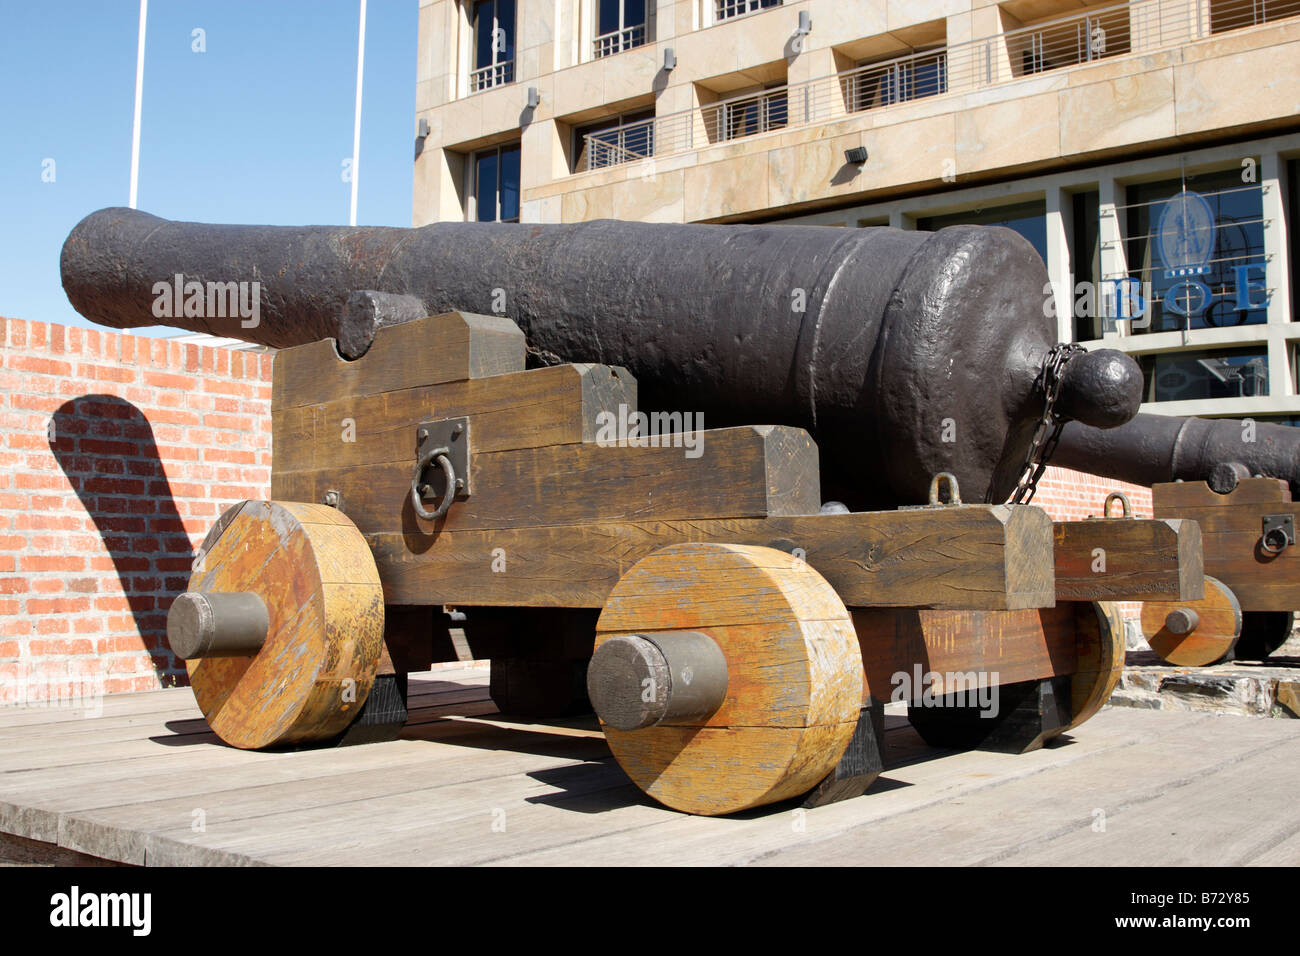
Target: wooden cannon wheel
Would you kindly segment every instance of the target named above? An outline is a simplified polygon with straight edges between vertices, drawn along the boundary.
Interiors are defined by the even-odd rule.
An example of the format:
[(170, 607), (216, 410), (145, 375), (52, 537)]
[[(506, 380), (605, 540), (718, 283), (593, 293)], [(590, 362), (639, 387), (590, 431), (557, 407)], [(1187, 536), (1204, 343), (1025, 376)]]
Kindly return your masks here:
[(1071, 678), (1071, 721), (1062, 732), (1074, 729), (1096, 714), (1111, 696), (1121, 679), (1125, 662), (1126, 644), (1123, 620), (1118, 604), (1111, 602), (1080, 602), (1075, 605), (1076, 636), (1076, 669)]
[(189, 594), (256, 594), (265, 606), (265, 637), (257, 650), (186, 660), (191, 684), (211, 729), (225, 742), (239, 748), (254, 749), (324, 740), (341, 733), (363, 706), (373, 683), (383, 644), (384, 598), (373, 556), (359, 531), (340, 511), (323, 505), (247, 500), (225, 511), (205, 538), (189, 584)]
[(1240, 604), (1230, 588), (1218, 579), (1207, 575), (1205, 579), (1205, 591), (1203, 599), (1184, 601), (1148, 601), (1143, 603), (1141, 614), (1141, 628), (1153, 651), (1165, 661), (1176, 666), (1205, 666), (1221, 660), (1232, 651), (1242, 632), (1243, 619)]
[[(635, 667), (639, 646), (654, 651), (647, 640), (668, 647), (670, 636), (685, 634), (688, 654), (715, 643), (725, 661), (717, 709), (705, 716), (663, 717), (660, 723), (632, 730), (618, 730), (602, 718), (613, 714), (607, 705), (601, 719), (610, 748), (621, 767), (643, 791), (673, 809), (704, 815), (727, 814), (801, 795), (815, 787), (836, 767), (857, 727), (864, 685), (861, 655), (849, 613), (833, 589), (816, 571), (788, 553), (764, 547), (684, 543), (664, 548), (633, 565), (612, 591), (599, 619), (590, 683), (599, 715), (602, 690), (594, 674), (606, 661), (614, 668)], [(631, 670), (625, 682), (634, 692), (642, 683)], [(696, 667), (716, 673), (718, 667), (701, 660)], [(618, 639), (603, 656), (601, 646)], [(635, 712), (635, 700), (621, 714)]]

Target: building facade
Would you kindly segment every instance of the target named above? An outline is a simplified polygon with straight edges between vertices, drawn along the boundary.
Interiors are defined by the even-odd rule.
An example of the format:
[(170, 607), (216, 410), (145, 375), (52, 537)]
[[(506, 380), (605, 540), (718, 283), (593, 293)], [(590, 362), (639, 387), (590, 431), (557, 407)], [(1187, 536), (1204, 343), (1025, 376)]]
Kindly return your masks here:
[(1004, 224), (1026, 236), (1046, 262), (1060, 340), (1122, 348), (1144, 364), (1148, 411), (1300, 422), (1294, 305), (1300, 286), (1300, 0), (1138, 0), (1090, 5), (1072, 0), (922, 0), (906, 3), (876, 0), (421, 0), (414, 224), (456, 220), (568, 223), (600, 218), (679, 222), (793, 222), (931, 230), (958, 223)]

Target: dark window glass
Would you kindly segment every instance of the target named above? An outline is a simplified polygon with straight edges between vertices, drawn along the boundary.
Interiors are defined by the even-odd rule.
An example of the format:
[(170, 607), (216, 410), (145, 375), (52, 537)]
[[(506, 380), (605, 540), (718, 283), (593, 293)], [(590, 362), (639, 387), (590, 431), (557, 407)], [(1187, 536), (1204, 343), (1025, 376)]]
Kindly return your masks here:
[(475, 191), (477, 220), (483, 222), (497, 221), (497, 192), (499, 163), (497, 150), (493, 149), (478, 154), (476, 158), (476, 189)]
[(475, 70), (514, 60), (515, 52), (515, 0), (480, 0), (474, 5)]
[(500, 158), (500, 221), (519, 221), (520, 163), (520, 146), (516, 146), (502, 148)]
[[(1168, 275), (1170, 265), (1162, 261), (1154, 239), (1167, 201), (1182, 192), (1185, 183), (1180, 179), (1128, 186), (1126, 192), (1127, 263), (1129, 274), (1154, 292), (1149, 328), (1134, 328), (1134, 333), (1237, 326), (1266, 323), (1265, 292), (1258, 288), (1263, 282), (1264, 248), (1262, 216), (1262, 191), (1260, 185), (1243, 183), (1240, 167), (1226, 171), (1186, 176), (1186, 188), (1201, 195), (1207, 202), (1216, 227), (1215, 243), (1204, 273), (1193, 277), (1211, 290), (1207, 300), (1200, 287), (1190, 286), (1186, 277)], [(1238, 269), (1245, 269), (1244, 284), (1239, 281)], [(1181, 315), (1179, 309), (1192, 312), (1190, 316)]]
[(644, 24), (646, 21), (646, 9), (645, 0), (625, 0), (624, 5), (624, 27), (629, 27)]
[[(654, 111), (645, 111), (604, 120), (574, 130), (573, 171), (580, 172), (647, 158), (653, 155)], [(594, 139), (589, 148), (588, 135)]]
[[(1071, 260), (1075, 285), (1085, 283), (1087, 288), (1095, 289), (1100, 270), (1099, 211), (1099, 193), (1094, 190), (1075, 194), (1072, 198), (1073, 212), (1073, 230), (1071, 240)], [(1100, 305), (1096, 296), (1075, 296), (1071, 289), (1071, 295), (1075, 305), (1074, 324), (1076, 341), (1088, 341), (1102, 338), (1103, 330)]]
[(493, 49), (494, 13), (494, 0), (482, 0), (474, 8), (475, 56), (474, 69), (480, 69), (494, 64)]
[(921, 231), (936, 231), (949, 226), (966, 224), (973, 225), (995, 225), (1007, 227), (1017, 232), (1029, 241), (1045, 263), (1047, 254), (1045, 207), (1045, 202), (1041, 201), (1004, 206), (986, 210), (976, 210), (941, 216), (917, 219), (917, 229)]
[(621, 29), (620, 14), (621, 0), (599, 0), (598, 23), (597, 35), (603, 35)]
[(1246, 349), (1163, 353), (1142, 357), (1141, 362), (1145, 376), (1146, 402), (1157, 402), (1265, 396), (1269, 395), (1267, 356), (1262, 346)]
[(497, 24), (504, 34), (505, 50), (498, 54), (498, 62), (513, 61), (515, 57), (515, 0), (496, 0), (496, 10)]

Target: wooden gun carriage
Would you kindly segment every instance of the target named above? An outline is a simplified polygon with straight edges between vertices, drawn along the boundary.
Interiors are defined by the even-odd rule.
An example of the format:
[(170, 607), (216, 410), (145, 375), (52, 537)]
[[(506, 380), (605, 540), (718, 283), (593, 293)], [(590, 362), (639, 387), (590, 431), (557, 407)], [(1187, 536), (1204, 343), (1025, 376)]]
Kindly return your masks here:
[[(405, 675), (451, 659), (491, 659), (491, 697), (503, 712), (558, 716), (595, 707), (615, 758), (637, 786), (667, 806), (697, 814), (724, 814), (801, 796), (810, 806), (863, 793), (881, 771), (883, 706), (890, 698), (907, 700), (913, 725), (931, 745), (1026, 751), (1082, 724), (1100, 708), (1119, 679), (1126, 644), (1114, 600), (1202, 598), (1201, 530), (1194, 521), (1113, 519), (1054, 524), (1039, 507), (960, 503), (956, 484), (936, 477), (930, 506), (850, 513), (822, 507), (817, 446), (802, 427), (757, 425), (650, 435), (609, 428), (637, 410), (637, 382), (624, 368), (588, 363), (525, 369), (525, 335), (506, 317), (450, 313), (381, 328), (363, 356), (347, 362), (329, 338), (285, 349), (274, 358), (272, 501), (244, 501), (223, 513), (203, 543), (190, 584), (168, 615), (169, 640), (187, 663), (196, 698), (215, 734), (238, 748), (391, 739), (405, 720)], [(975, 688), (996, 693), (997, 707), (980, 706)]]

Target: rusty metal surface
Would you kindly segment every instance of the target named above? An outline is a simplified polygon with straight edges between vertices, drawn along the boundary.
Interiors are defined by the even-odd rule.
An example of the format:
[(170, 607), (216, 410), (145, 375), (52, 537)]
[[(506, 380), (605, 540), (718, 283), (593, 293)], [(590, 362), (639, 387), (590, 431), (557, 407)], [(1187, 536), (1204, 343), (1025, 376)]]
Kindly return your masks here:
[[(120, 328), (163, 323), (283, 347), (331, 337), (357, 355), (378, 326), (424, 312), (465, 311), (508, 315), (524, 330), (532, 363), (591, 362), (627, 367), (638, 379), (642, 409), (702, 412), (706, 425), (785, 424), (808, 428), (820, 446), (824, 496), (860, 509), (924, 502), (931, 475), (942, 470), (957, 474), (971, 501), (1003, 502), (1016, 481), (1043, 406), (1040, 372), (1056, 333), (1047, 313), (1047, 269), (1028, 242), (1007, 228), (960, 226), (934, 233), (792, 225), (733, 226), (630, 223), (606, 220), (568, 225), (440, 223), (418, 229), (237, 226), (172, 222), (127, 209), (105, 209), (82, 220), (66, 241), (61, 261), (65, 289), (74, 307), (93, 321)], [(1135, 362), (1117, 353), (1099, 352), (1082, 360), (1060, 400), (1073, 416), (1104, 426), (1127, 419), (1137, 408), (1142, 380)], [(179, 278), (184, 282), (260, 282), (260, 312), (255, 329), (235, 318), (154, 315), (155, 287)]]

